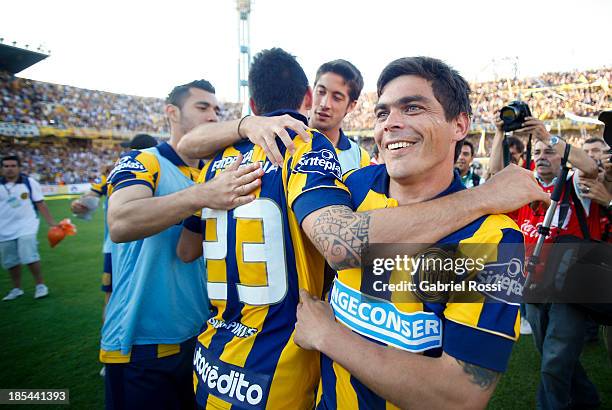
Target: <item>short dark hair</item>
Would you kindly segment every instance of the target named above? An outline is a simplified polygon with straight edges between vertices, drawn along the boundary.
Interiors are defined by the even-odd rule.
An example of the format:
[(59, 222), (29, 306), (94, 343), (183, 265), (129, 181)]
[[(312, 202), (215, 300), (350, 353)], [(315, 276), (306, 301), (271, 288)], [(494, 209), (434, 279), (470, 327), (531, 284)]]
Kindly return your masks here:
[(174, 87), (165, 100), (166, 104), (171, 104), (182, 108), (185, 101), (188, 97), (191, 88), (197, 88), (206, 91), (210, 93), (215, 94), (215, 89), (209, 81), (201, 79), (203, 80), (195, 80), (189, 83), (181, 85)]
[(471, 142), (464, 139), (463, 142), (462, 147), (464, 146), (468, 146), (470, 149), (472, 158), (474, 155), (474, 147), (472, 143)]
[(446, 120), (449, 121), (457, 117), (460, 113), (464, 112), (471, 116), (472, 112), (469, 98), (470, 92), (470, 87), (466, 80), (455, 70), (445, 63), (438, 59), (420, 56), (418, 57), (407, 57), (398, 59), (393, 61), (384, 68), (377, 81), (377, 91), (378, 97), (380, 97), (386, 85), (391, 81), (398, 77), (406, 75), (412, 75), (420, 77), (431, 82), (434, 96), (440, 103), (444, 110)]
[(19, 156), (15, 155), (8, 155), (1, 158), (0, 163), (3, 167), (5, 161), (16, 161), (18, 166), (21, 167), (21, 162)]
[(604, 145), (605, 146), (607, 146), (607, 143), (602, 138), (596, 137), (590, 137), (583, 142), (583, 144), (592, 143), (600, 143)]
[(308, 88), (308, 80), (304, 71), (294, 56), (279, 48), (273, 48), (262, 51), (255, 55), (249, 73), (249, 84), (250, 94), (259, 115), (281, 109), (299, 110)]
[(359, 97), (364, 85), (362, 74), (353, 64), (346, 60), (342, 59), (338, 59), (322, 64), (317, 71), (314, 84), (316, 85), (322, 75), (330, 72), (341, 76), (349, 88), (349, 97), (351, 102), (356, 101)]
[(525, 149), (525, 147), (523, 143), (519, 138), (512, 136), (511, 137), (507, 137), (508, 147), (516, 147), (517, 151), (521, 153), (523, 153)]

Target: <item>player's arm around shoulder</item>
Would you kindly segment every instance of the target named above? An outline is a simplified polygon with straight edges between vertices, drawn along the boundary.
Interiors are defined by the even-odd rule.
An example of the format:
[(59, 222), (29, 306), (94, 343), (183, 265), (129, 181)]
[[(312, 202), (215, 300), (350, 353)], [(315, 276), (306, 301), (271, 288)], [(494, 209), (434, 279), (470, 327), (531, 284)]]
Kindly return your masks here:
[[(530, 172), (511, 165), (500, 172), (485, 184), (469, 190), (465, 190), (443, 197), (420, 203), (402, 206), (390, 209), (379, 209), (363, 212), (354, 212), (350, 206), (337, 205), (321, 207), (304, 218), (301, 224), (304, 231), (334, 269), (339, 270), (360, 267), (359, 254), (362, 248), (370, 243), (403, 243), (416, 254), (423, 246), (418, 244), (434, 243), (484, 215), (496, 212), (509, 212), (533, 201), (549, 203), (550, 199), (537, 184)], [(347, 176), (347, 185), (351, 185), (351, 178), (359, 185), (356, 177), (381, 168), (365, 167)], [(402, 229), (397, 229), (397, 220), (403, 221)], [(368, 185), (366, 180), (362, 185)]]
[(240, 153), (224, 171), (218, 173), (211, 179), (207, 179), (207, 172), (211, 162), (203, 169), (195, 185), (188, 189), (188, 195), (195, 195), (194, 206), (185, 208), (191, 214), (181, 217), (183, 227), (176, 251), (179, 258), (184, 262), (191, 262), (202, 255), (202, 225), (201, 216), (205, 208), (221, 210), (229, 210), (256, 200), (253, 192), (261, 186), (261, 179), (263, 171), (259, 162), (242, 164), (243, 158)]
[(260, 164), (251, 164), (238, 168), (242, 157), (213, 180), (204, 184), (196, 184), (179, 192), (157, 197), (153, 196), (156, 186), (159, 169), (148, 163), (150, 154), (144, 152), (127, 156), (120, 159), (109, 177), (109, 198), (108, 219), (111, 238), (114, 242), (127, 242), (141, 239), (158, 233), (180, 222), (200, 209), (207, 207), (215, 209), (230, 209), (253, 200), (251, 193), (259, 183), (261, 172)]
[(300, 135), (305, 141), (309, 138), (306, 129), (306, 125), (299, 120), (285, 114), (281, 116), (269, 117), (265, 116), (249, 115), (237, 120), (202, 124), (195, 128), (184, 136), (178, 144), (178, 151), (192, 158), (208, 158), (216, 152), (245, 139), (262, 148), (272, 163), (276, 165), (281, 165), (283, 161), (283, 156), (277, 145), (278, 140), (292, 153), (295, 147), (287, 131), (289, 129)]
[(339, 269), (348, 263), (355, 264), (355, 258), (359, 256), (355, 251), (357, 243), (353, 249), (348, 242), (352, 238), (345, 238), (345, 242), (340, 243), (337, 238), (348, 233), (347, 225), (351, 224), (350, 219), (354, 217), (351, 209), (350, 195), (342, 180), (342, 174), (339, 162), (334, 148), (326, 137), (315, 130), (309, 130), (312, 136), (311, 142), (306, 143), (296, 140), (296, 150), (285, 162), (285, 166), (283, 170), (287, 188), (287, 202), (297, 216), (303, 230), (315, 246), (334, 269)]

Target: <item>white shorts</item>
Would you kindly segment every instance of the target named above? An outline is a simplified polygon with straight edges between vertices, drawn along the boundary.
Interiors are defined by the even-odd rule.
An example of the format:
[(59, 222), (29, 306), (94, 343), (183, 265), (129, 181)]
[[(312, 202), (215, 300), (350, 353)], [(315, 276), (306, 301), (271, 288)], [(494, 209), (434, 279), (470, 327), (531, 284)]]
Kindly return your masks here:
[(38, 251), (38, 243), (36, 234), (26, 235), (13, 240), (0, 242), (0, 259), (3, 268), (7, 270), (16, 266), (24, 264), (25, 265), (40, 261), (40, 257)]

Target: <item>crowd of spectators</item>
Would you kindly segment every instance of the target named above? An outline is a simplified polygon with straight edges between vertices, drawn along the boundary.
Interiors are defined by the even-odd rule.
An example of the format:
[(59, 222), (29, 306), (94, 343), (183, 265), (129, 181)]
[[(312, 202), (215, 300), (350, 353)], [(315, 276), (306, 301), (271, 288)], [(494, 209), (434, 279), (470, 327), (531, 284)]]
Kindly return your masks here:
[[(502, 80), (476, 83), (470, 83), (472, 91), (471, 99), (474, 116), (473, 123), (478, 124), (491, 124), (497, 115), (500, 108), (512, 101), (520, 98), (528, 103), (534, 115), (543, 120), (558, 119), (564, 119), (566, 111), (581, 116), (592, 117), (612, 105), (612, 93), (608, 90), (612, 82), (612, 68), (603, 68), (595, 70), (576, 72), (554, 73), (548, 73), (535, 77), (516, 80)], [(348, 130), (365, 130), (374, 128), (374, 120), (373, 109), (376, 99), (376, 93), (363, 93), (358, 102), (354, 111), (347, 116), (344, 128)]]
[[(163, 112), (164, 100), (159, 98), (142, 97), (111, 93), (37, 81), (16, 77), (0, 71), (0, 121), (24, 123), (60, 128), (75, 127), (105, 130), (138, 131), (164, 134), (168, 131)], [(505, 79), (471, 84), (472, 92), (473, 124), (491, 124), (500, 107), (518, 98), (528, 102), (533, 113), (543, 120), (564, 118), (566, 111), (581, 116), (594, 116), (603, 109), (612, 105), (612, 95), (609, 91), (609, 86), (612, 82), (612, 68), (578, 72), (548, 73), (535, 77), (512, 80)], [(346, 117), (344, 129), (349, 130), (368, 130), (374, 127), (373, 107), (376, 101), (376, 93), (362, 93), (354, 111)], [(223, 103), (222, 121), (241, 117), (242, 105), (238, 103)]]
[(592, 117), (604, 109), (610, 106), (612, 95), (609, 91), (609, 86), (612, 82), (612, 68), (602, 68), (602, 69), (579, 72), (553, 73), (547, 73), (536, 77), (517, 80), (503, 80), (471, 84), (472, 90), (472, 105), (474, 113), (474, 122), (490, 122), (497, 114), (499, 108), (511, 101), (520, 98), (528, 103), (533, 113), (543, 120), (564, 118), (566, 111), (579, 116)]
[[(0, 121), (33, 124), (39, 126), (49, 126), (62, 129), (70, 127), (87, 128), (102, 130), (141, 131), (156, 133), (164, 133), (168, 131), (164, 115), (164, 100), (159, 98), (133, 96), (86, 89), (25, 79), (0, 71)], [(241, 105), (234, 103), (224, 104), (223, 119), (239, 118), (241, 113)]]
[[(0, 121), (33, 124), (38, 126), (91, 128), (101, 130), (141, 131), (155, 133), (168, 133), (163, 111), (164, 99), (123, 95), (37, 81), (16, 77), (0, 71)], [(581, 116), (593, 117), (603, 109), (612, 106), (612, 93), (608, 90), (612, 80), (612, 67), (581, 72), (547, 73), (536, 77), (517, 80), (500, 80), (471, 84), (472, 91), (473, 123), (491, 126), (500, 107), (519, 97), (528, 103), (533, 113), (541, 119), (562, 119), (566, 111)], [(113, 162), (118, 157), (119, 149), (87, 148), (81, 145), (66, 143), (57, 145), (47, 144), (10, 146), (5, 142), (1, 150), (3, 154), (15, 153), (24, 159), (23, 170), (43, 183), (58, 184), (84, 183), (92, 181), (99, 173), (102, 167)], [(375, 93), (363, 93), (353, 111), (345, 118), (344, 130), (371, 130), (374, 126), (373, 109), (377, 99)], [(237, 119), (242, 115), (242, 105), (238, 103), (224, 103), (221, 120)], [(564, 132), (564, 138), (578, 147), (588, 135), (573, 134)], [(477, 156), (488, 156), (490, 152), (490, 139), (486, 137), (484, 147), (485, 154), (477, 152)], [(479, 147), (479, 135), (470, 135), (470, 139), (475, 147)], [(362, 139), (362, 144), (371, 150), (372, 146), (369, 139)]]
[(116, 161), (121, 152), (121, 147), (111, 148), (88, 147), (74, 145), (67, 143), (61, 145), (41, 144), (36, 146), (32, 145), (15, 145), (8, 143), (3, 143), (0, 149), (0, 156), (11, 155), (18, 155), (22, 162), (22, 172), (34, 178), (42, 184), (56, 184), (61, 185), (93, 182), (103, 172)]

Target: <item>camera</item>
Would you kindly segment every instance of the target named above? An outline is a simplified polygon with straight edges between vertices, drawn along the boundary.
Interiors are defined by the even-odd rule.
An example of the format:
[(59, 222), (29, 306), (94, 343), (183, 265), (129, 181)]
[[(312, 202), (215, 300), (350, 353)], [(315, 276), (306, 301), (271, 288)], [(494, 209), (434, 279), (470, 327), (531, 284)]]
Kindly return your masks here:
[(525, 102), (519, 101), (513, 101), (508, 105), (503, 107), (500, 111), (500, 117), (503, 122), (503, 130), (506, 132), (513, 131), (522, 128), (522, 125), (526, 117), (530, 117), (532, 115), (530, 110), (528, 106)]

